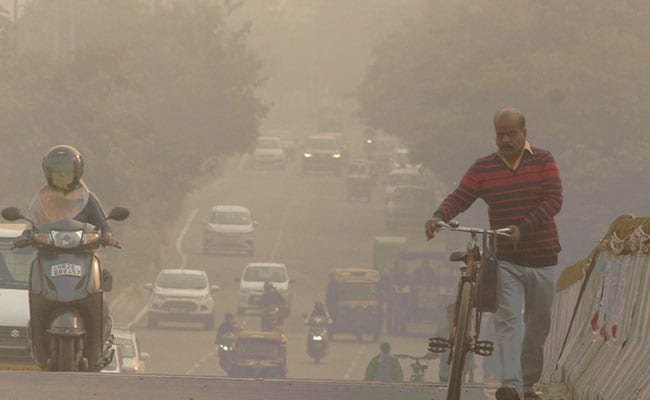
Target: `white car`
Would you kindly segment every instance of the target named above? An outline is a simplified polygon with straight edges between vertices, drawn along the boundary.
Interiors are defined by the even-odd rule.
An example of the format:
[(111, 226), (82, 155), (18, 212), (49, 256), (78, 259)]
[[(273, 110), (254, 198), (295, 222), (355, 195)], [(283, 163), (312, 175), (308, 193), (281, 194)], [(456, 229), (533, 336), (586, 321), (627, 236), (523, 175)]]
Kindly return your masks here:
[(143, 373), (145, 370), (145, 360), (149, 359), (150, 355), (145, 352), (140, 352), (138, 340), (136, 334), (129, 327), (113, 326), (111, 330), (113, 337), (113, 345), (119, 350), (120, 356), (120, 368), (123, 373)]
[(206, 330), (210, 330), (214, 328), (215, 306), (213, 295), (219, 290), (219, 286), (210, 286), (207, 275), (204, 271), (188, 269), (165, 269), (160, 271), (155, 284), (145, 284), (145, 288), (152, 292), (148, 303), (148, 324), (149, 328), (156, 328), (159, 321), (166, 321), (199, 322), (203, 323)]
[(204, 253), (208, 253), (212, 251), (232, 251), (243, 252), (250, 256), (255, 255), (255, 227), (258, 223), (253, 220), (250, 212), (248, 208), (242, 206), (230, 205), (218, 205), (212, 208), (209, 218), (205, 219), (204, 238)]
[(27, 333), (27, 327), (30, 315), (28, 293), (29, 279), (31, 264), (35, 257), (34, 250), (30, 247), (21, 249), (13, 248), (13, 240), (27, 228), (27, 224), (0, 224), (0, 364), (7, 363), (29, 367), (35, 366), (30, 354), (30, 345)]
[(264, 284), (267, 280), (273, 285), (284, 298), (289, 311), (291, 307), (291, 301), (290, 284), (294, 281), (289, 279), (286, 267), (283, 263), (257, 262), (247, 264), (242, 273), (241, 278), (235, 278), (240, 283), (238, 313), (242, 314), (249, 310), (258, 310), (262, 309), (261, 298), (264, 292)]
[(259, 136), (257, 142), (255, 150), (253, 154), (253, 160), (255, 168), (262, 168), (273, 167), (282, 169), (286, 168), (287, 161), (282, 140), (278, 137), (274, 136)]

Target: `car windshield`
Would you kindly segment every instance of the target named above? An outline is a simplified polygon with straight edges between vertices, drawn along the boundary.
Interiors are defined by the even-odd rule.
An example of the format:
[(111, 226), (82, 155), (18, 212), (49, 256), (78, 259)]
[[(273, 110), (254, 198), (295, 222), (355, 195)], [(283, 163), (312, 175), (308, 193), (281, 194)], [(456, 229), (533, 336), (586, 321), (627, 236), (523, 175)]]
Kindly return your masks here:
[(244, 274), (244, 281), (261, 281), (280, 282), (284, 282), (287, 280), (285, 272), (283, 268), (275, 267), (253, 266), (249, 266), (246, 270)]
[(203, 275), (195, 274), (173, 273), (162, 273), (157, 280), (157, 286), (162, 288), (177, 289), (203, 289), (207, 287), (207, 281)]
[(372, 283), (340, 283), (338, 289), (338, 296), (340, 300), (347, 301), (352, 301), (375, 300), (376, 284)]
[(255, 339), (249, 339), (245, 340), (239, 340), (236, 344), (235, 348), (237, 353), (240, 357), (252, 359), (276, 359), (279, 355), (278, 344), (267, 340)]
[(395, 186), (400, 185), (423, 185), (424, 183), (422, 176), (418, 175), (403, 173), (393, 174), (389, 176), (388, 183)]
[(340, 147), (334, 137), (312, 137), (307, 139), (306, 147), (310, 149), (335, 150), (336, 150)]
[(7, 288), (27, 288), (32, 261), (34, 260), (35, 254), (33, 248), (27, 248), (19, 249), (17, 248), (11, 249), (13, 238), (9, 241), (5, 240), (1, 241), (0, 254), (0, 287)]
[(245, 212), (232, 212), (218, 211), (220, 212), (215, 212), (212, 216), (211, 222), (215, 224), (226, 225), (249, 225), (251, 222), (250, 215)]
[(280, 139), (279, 138), (267, 137), (259, 137), (257, 143), (257, 148), (264, 149), (273, 149), (282, 148), (282, 143)]

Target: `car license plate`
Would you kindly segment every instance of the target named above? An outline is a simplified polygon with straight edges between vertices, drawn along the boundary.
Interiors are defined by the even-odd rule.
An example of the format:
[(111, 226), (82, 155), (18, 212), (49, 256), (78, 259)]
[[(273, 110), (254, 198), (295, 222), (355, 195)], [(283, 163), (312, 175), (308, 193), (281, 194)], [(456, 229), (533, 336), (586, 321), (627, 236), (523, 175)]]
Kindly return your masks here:
[(65, 263), (54, 265), (51, 268), (51, 277), (66, 276), (71, 276), (82, 277), (82, 270), (81, 266), (75, 264)]

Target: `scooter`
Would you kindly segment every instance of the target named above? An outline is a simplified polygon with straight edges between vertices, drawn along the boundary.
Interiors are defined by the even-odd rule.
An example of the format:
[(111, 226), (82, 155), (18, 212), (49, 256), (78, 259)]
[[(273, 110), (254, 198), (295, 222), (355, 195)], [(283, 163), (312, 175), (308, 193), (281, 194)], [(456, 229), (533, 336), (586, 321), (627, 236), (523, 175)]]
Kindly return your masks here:
[(307, 316), (303, 314), (306, 324), (310, 326), (307, 339), (307, 352), (310, 357), (313, 358), (315, 363), (319, 363), (322, 358), (326, 355), (328, 348), (328, 334), (327, 330), (330, 323), (332, 323), (322, 316), (315, 316), (307, 321)]
[[(100, 240), (103, 234), (95, 226), (70, 219), (65, 219), (37, 226), (22, 214), (18, 208), (12, 207), (2, 210), (2, 217), (8, 221), (27, 220), (32, 226), (29, 244), (37, 250), (37, 255), (31, 266), (29, 289), (30, 322), (28, 327), (33, 358), (42, 369), (52, 371), (98, 371), (111, 362), (113, 355), (110, 332), (111, 320), (103, 300), (103, 293), (112, 290), (112, 276), (108, 270), (103, 270), (95, 253), (104, 243)], [(129, 216), (129, 209), (118, 207), (110, 211), (107, 219), (122, 221)]]

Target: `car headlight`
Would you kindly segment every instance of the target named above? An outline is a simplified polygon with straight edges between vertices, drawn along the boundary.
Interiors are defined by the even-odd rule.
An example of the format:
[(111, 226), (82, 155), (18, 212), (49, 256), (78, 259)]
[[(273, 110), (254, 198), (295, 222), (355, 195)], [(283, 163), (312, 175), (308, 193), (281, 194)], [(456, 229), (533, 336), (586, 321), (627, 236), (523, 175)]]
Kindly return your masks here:
[(312, 340), (315, 341), (322, 341), (323, 339), (323, 337), (321, 336), (312, 336)]
[(337, 153), (335, 154), (333, 154), (332, 157), (335, 158), (341, 158), (341, 154)]
[(312, 156), (312, 154), (310, 153), (304, 153), (304, 157), (307, 158), (311, 158)]

